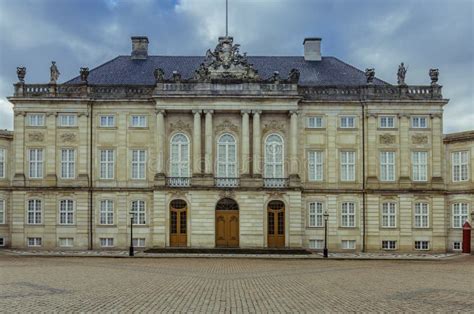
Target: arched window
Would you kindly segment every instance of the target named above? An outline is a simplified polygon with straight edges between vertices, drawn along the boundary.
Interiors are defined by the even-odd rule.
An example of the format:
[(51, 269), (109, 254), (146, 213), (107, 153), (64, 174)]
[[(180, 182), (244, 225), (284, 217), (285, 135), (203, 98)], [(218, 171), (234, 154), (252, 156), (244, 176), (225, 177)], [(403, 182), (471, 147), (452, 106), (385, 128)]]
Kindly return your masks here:
[(170, 166), (170, 177), (189, 177), (189, 141), (187, 136), (181, 133), (178, 133), (173, 136), (171, 140)]
[(236, 154), (236, 141), (234, 137), (230, 134), (226, 133), (221, 136), (218, 141), (217, 154), (217, 177), (224, 178), (233, 178), (237, 177), (236, 170), (237, 157)]
[(265, 178), (284, 178), (283, 158), (284, 160), (283, 140), (281, 136), (277, 134), (272, 134), (267, 137), (265, 144)]
[(239, 210), (239, 207), (235, 200), (234, 200), (230, 198), (224, 198), (220, 200), (219, 201), (216, 205), (216, 210)]

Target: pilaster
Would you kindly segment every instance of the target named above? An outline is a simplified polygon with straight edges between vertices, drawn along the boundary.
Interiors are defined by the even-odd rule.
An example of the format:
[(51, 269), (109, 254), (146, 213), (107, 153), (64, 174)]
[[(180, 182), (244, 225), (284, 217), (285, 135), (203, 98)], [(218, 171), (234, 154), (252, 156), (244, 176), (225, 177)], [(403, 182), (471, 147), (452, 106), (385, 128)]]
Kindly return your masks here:
[(260, 116), (263, 111), (255, 110), (253, 112), (253, 177), (262, 177), (261, 166), (261, 127)]
[(213, 172), (213, 115), (213, 110), (204, 110), (205, 116), (205, 174), (209, 176), (209, 175), (212, 176)]
[(250, 164), (249, 155), (249, 118), (250, 110), (243, 110), (241, 111), (242, 117), (242, 137), (241, 142), (242, 140), (241, 157), (241, 175), (244, 176), (248, 176), (249, 174), (249, 162)]

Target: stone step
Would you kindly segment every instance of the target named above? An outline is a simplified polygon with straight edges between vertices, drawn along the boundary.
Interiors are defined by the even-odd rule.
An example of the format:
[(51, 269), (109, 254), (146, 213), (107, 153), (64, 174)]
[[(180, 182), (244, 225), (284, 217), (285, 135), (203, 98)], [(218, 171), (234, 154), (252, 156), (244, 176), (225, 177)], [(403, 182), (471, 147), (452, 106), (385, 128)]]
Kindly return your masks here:
[(304, 249), (278, 248), (212, 248), (190, 248), (169, 247), (165, 248), (154, 248), (143, 251), (146, 253), (159, 253), (180, 254), (178, 253), (187, 254), (241, 254), (276, 255), (309, 255), (313, 252)]

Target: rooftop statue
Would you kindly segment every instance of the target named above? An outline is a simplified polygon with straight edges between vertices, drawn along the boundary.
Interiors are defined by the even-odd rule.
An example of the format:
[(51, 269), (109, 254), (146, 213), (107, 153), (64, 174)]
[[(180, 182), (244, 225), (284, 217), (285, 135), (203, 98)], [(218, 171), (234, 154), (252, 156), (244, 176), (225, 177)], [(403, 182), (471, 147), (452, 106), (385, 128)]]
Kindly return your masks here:
[(24, 83), (26, 81), (24, 81), (26, 74), (26, 67), (17, 67), (17, 75), (20, 83)]
[(81, 82), (87, 83), (88, 79), (89, 72), (89, 68), (87, 67), (81, 67), (80, 70), (80, 74)]
[(398, 85), (406, 85), (405, 81), (406, 71), (407, 73), (407, 68), (405, 68), (403, 61), (399, 66), (397, 74), (397, 81)]
[(429, 74), (431, 81), (431, 85), (433, 86), (437, 85), (439, 74), (439, 69), (431, 69), (429, 70)]
[(54, 61), (52, 61), (52, 64), (50, 68), (50, 84), (56, 84), (59, 77), (60, 73), (56, 65), (56, 62)]
[(373, 68), (367, 68), (365, 71), (366, 81), (367, 79), (367, 84), (373, 84), (373, 83), (375, 76), (375, 69)]
[(291, 69), (288, 75), (288, 80), (291, 82), (289, 83), (297, 84), (299, 80), (300, 76), (300, 73), (298, 69), (293, 69), (295, 68)]
[(164, 80), (164, 70), (160, 68), (156, 68), (153, 73), (155, 78), (155, 81), (156, 83), (161, 82)]

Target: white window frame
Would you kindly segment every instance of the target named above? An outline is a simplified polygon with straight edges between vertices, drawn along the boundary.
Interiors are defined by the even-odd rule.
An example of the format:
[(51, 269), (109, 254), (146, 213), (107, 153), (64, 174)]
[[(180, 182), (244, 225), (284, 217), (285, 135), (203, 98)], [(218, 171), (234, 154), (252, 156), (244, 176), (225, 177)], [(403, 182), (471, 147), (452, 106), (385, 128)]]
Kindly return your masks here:
[(75, 208), (75, 204), (74, 200), (70, 199), (63, 199), (59, 201), (59, 224), (62, 225), (74, 225)]
[(0, 225), (6, 224), (6, 201), (4, 199), (0, 199)]
[(356, 206), (355, 202), (342, 202), (341, 205), (341, 227), (346, 228), (355, 228), (356, 226)]
[(133, 115), (130, 117), (130, 121), (131, 127), (138, 128), (146, 128), (147, 126), (147, 115)]
[(7, 160), (6, 156), (7, 154), (7, 150), (4, 148), (0, 147), (0, 179), (5, 178), (6, 176), (6, 160)]
[(40, 237), (27, 237), (27, 246), (30, 247), (41, 247), (42, 245), (42, 238)]
[(385, 250), (396, 250), (397, 248), (397, 241), (395, 240), (382, 240), (382, 249)]
[(324, 206), (323, 202), (319, 201), (313, 201), (308, 203), (308, 227), (323, 227), (324, 225)]
[(394, 151), (381, 151), (380, 154), (380, 177), (381, 181), (390, 182), (394, 182), (396, 177), (396, 156)]
[(60, 160), (61, 168), (61, 178), (64, 179), (74, 179), (75, 177), (75, 149), (69, 148), (62, 148), (60, 152), (61, 154), (61, 162)]
[(414, 205), (414, 227), (417, 228), (423, 229), (424, 228), (429, 228), (430, 224), (430, 213), (429, 204), (426, 202), (416, 202)]
[(234, 178), (238, 177), (237, 172), (238, 167), (237, 164), (237, 143), (235, 138), (232, 134), (228, 133), (223, 133), (219, 138), (217, 144), (216, 167), (217, 178)]
[(313, 151), (309, 151), (308, 154), (308, 180), (311, 181), (323, 181), (324, 177), (324, 152), (319, 150), (315, 150)]
[(340, 128), (347, 129), (352, 129), (356, 128), (356, 116), (350, 115), (346, 115), (344, 116), (340, 116)]
[[(176, 133), (171, 137), (170, 144), (170, 177), (185, 178), (190, 177), (190, 150), (191, 150), (189, 137), (183, 133)], [(177, 150), (175, 152), (173, 147)]]
[(140, 149), (136, 149), (131, 151), (132, 158), (131, 165), (131, 178), (134, 180), (145, 180), (146, 178), (147, 153), (146, 150)]
[(29, 128), (30, 127), (44, 127), (45, 125), (45, 114), (39, 113), (29, 113), (31, 114), (27, 114), (27, 119)]
[(466, 221), (469, 221), (469, 203), (459, 202), (457, 203), (453, 203), (452, 206), (452, 228), (461, 229), (462, 229), (463, 225)]
[(412, 154), (412, 180), (416, 182), (426, 182), (428, 179), (428, 152), (424, 151), (413, 151)]
[(58, 115), (58, 125), (61, 127), (76, 127), (77, 125), (77, 115), (72, 113), (62, 113)]
[(133, 238), (132, 240), (133, 244), (133, 247), (139, 248), (141, 247), (145, 247), (146, 245), (146, 239), (144, 238)]
[(340, 177), (341, 181), (348, 182), (354, 182), (356, 179), (356, 153), (355, 151), (347, 150), (342, 150), (344, 151), (340, 151), (340, 173), (341, 171)]
[(42, 206), (42, 200), (38, 199), (30, 199), (27, 201), (26, 218), (26, 223), (29, 225), (37, 225), (42, 224), (43, 219)]
[[(411, 127), (414, 128), (421, 129), (425, 129), (429, 127), (428, 122), (428, 117), (426, 116), (412, 116), (411, 119)], [(424, 123), (421, 122), (424, 121)]]
[(397, 226), (397, 207), (395, 202), (386, 202), (382, 203), (381, 213), (382, 221), (382, 227), (385, 228), (396, 228)]
[(346, 250), (355, 250), (356, 248), (356, 240), (341, 240), (341, 249)]
[(115, 127), (115, 115), (110, 115), (104, 114), (106, 115), (99, 115), (98, 120), (99, 118), (99, 127), (104, 128), (111, 128)]
[(324, 125), (323, 116), (310, 116), (308, 117), (307, 118), (307, 128), (313, 129), (324, 128)]
[(452, 152), (452, 160), (451, 158), (452, 164), (452, 181), (455, 182), (464, 182), (469, 180), (469, 152), (467, 151), (458, 151), (456, 152)]
[(422, 251), (430, 250), (430, 241), (424, 240), (416, 240), (414, 244), (415, 251), (416, 250), (424, 250)]
[(29, 148), (28, 151), (29, 176), (29, 178), (34, 179), (39, 179), (43, 178), (43, 172), (44, 154), (44, 150), (41, 148)]
[(133, 217), (133, 224), (136, 225), (145, 225), (146, 223), (146, 202), (143, 200), (133, 200), (131, 203), (131, 208), (130, 212)]
[(114, 204), (113, 200), (108, 199), (104, 199), (100, 201), (99, 214), (99, 224), (102, 225), (114, 225), (115, 214), (114, 213)]
[(100, 149), (99, 152), (99, 164), (100, 162), (99, 171), (99, 175), (101, 180), (112, 180), (114, 179), (115, 165), (115, 150), (113, 149)]
[[(453, 241), (452, 246), (453, 251), (461, 251), (462, 249), (462, 241)], [(459, 247), (456, 247), (458, 243)]]
[(395, 121), (395, 116), (388, 115), (384, 115), (379, 117), (379, 127), (385, 129), (392, 129), (396, 128)]
[[(60, 237), (58, 240), (59, 247), (73, 247), (74, 245), (74, 238), (72, 237)], [(64, 240), (64, 244), (63, 242)]]
[(114, 239), (113, 237), (109, 237), (107, 238), (101, 237), (100, 239), (99, 237), (100, 246), (105, 248), (110, 247), (114, 247)]
[(310, 249), (314, 249), (318, 250), (319, 249), (323, 249), (324, 247), (324, 240), (322, 239), (310, 239), (309, 238), (308, 245)]
[[(285, 176), (284, 162), (285, 154), (285, 145), (284, 140), (282, 136), (276, 133), (271, 133), (266, 137), (265, 142), (265, 163), (264, 168), (265, 178), (284, 178)], [(278, 139), (279, 140), (273, 140)]]

